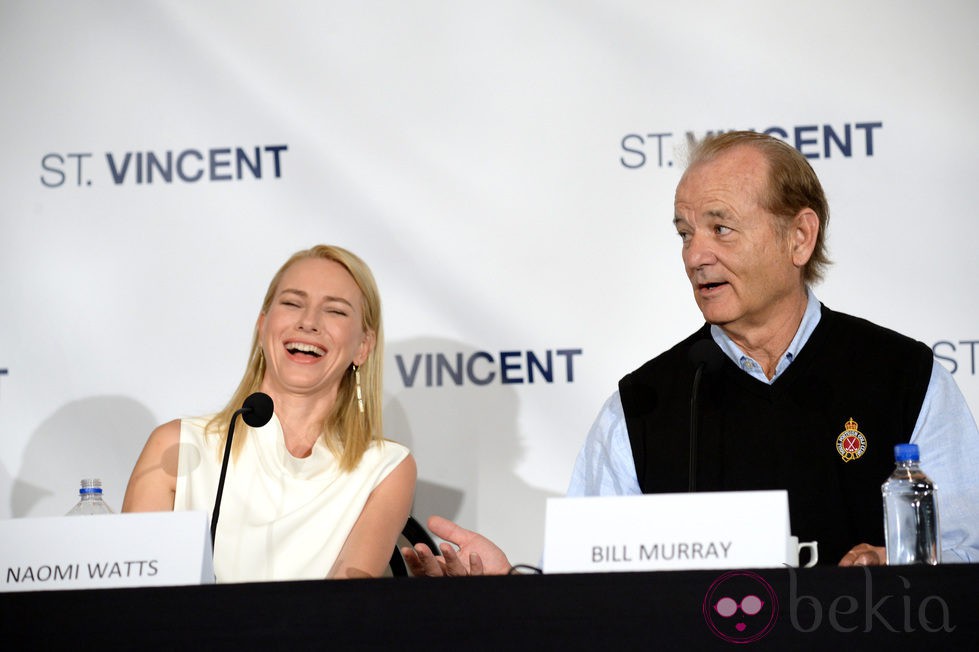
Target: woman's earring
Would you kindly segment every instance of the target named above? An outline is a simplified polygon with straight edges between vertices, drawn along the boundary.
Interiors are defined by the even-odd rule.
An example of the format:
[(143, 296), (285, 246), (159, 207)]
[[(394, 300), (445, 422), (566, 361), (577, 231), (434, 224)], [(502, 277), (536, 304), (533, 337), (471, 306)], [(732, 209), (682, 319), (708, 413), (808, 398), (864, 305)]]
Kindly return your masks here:
[(357, 364), (353, 364), (353, 369), (355, 377), (356, 391), (356, 396), (360, 413), (363, 414), (364, 412), (364, 405), (360, 377), (359, 368)]

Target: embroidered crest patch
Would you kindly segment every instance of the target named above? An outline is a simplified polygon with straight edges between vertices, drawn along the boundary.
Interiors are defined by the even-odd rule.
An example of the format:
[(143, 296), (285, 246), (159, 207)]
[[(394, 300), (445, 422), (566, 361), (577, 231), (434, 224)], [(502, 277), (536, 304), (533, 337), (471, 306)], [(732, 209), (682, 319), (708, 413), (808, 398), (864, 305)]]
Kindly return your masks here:
[(865, 454), (868, 445), (866, 437), (858, 429), (858, 423), (851, 418), (845, 424), (845, 429), (838, 437), (836, 443), (836, 447), (844, 462), (848, 463), (859, 458)]

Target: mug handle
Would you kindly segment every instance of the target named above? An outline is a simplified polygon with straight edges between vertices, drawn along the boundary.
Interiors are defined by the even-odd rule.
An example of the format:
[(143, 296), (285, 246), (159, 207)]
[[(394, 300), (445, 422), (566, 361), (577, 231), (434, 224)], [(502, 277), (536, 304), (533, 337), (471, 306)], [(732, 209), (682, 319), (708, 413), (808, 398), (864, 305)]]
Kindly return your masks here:
[(799, 542), (798, 547), (798, 551), (801, 553), (802, 548), (809, 548), (810, 553), (808, 562), (801, 567), (808, 568), (814, 567), (818, 562), (818, 541), (811, 541), (809, 542)]

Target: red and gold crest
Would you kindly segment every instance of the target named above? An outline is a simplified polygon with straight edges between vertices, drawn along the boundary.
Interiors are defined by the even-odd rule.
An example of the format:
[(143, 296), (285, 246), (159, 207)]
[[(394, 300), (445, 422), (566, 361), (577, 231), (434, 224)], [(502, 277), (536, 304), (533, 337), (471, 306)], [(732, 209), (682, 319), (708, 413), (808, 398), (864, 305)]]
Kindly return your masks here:
[(858, 423), (851, 418), (845, 423), (845, 430), (837, 437), (836, 447), (844, 462), (849, 462), (857, 459), (864, 455), (868, 446), (866, 437), (858, 429)]

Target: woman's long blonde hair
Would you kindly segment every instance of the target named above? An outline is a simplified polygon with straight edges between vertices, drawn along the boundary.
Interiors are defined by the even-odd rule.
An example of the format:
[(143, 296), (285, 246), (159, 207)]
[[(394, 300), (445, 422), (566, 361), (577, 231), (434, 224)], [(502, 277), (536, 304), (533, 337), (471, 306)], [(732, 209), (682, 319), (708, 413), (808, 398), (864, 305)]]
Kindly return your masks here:
[[(342, 379), (333, 408), (323, 421), (321, 435), (331, 451), (339, 457), (341, 469), (348, 471), (354, 469), (372, 442), (382, 440), (382, 408), (383, 338), (380, 297), (373, 275), (366, 263), (354, 254), (340, 247), (325, 245), (319, 245), (297, 252), (286, 261), (271, 280), (261, 308), (261, 314), (267, 314), (282, 277), (293, 264), (303, 259), (323, 259), (338, 263), (348, 271), (362, 293), (362, 327), (365, 333), (373, 333), (374, 344), (366, 360), (359, 368), (364, 410), (360, 412), (356, 395), (354, 371), (352, 366)], [(218, 449), (223, 455), (228, 426), (232, 417), (248, 396), (259, 389), (266, 371), (266, 360), (261, 344), (257, 320), (250, 355), (245, 373), (229, 403), (206, 424), (206, 432), (217, 432), (222, 438)], [(237, 457), (243, 443), (243, 434), (236, 426), (236, 435), (232, 444), (232, 455)]]

